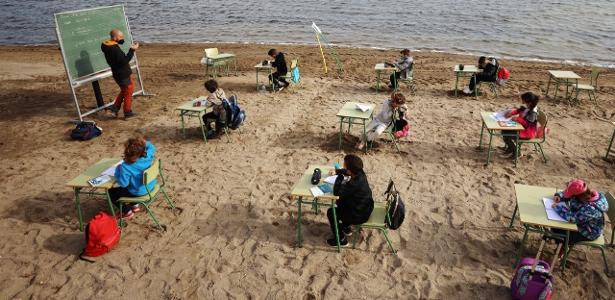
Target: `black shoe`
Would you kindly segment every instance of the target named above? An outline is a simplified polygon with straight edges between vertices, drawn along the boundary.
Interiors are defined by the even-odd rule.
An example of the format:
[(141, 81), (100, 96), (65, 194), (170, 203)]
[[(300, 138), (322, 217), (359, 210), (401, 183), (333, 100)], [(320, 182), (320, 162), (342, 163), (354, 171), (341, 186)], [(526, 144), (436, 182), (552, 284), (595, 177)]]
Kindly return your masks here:
[[(335, 238), (330, 238), (332, 239), (327, 239), (327, 244), (332, 247), (337, 247), (337, 242)], [(348, 240), (345, 238), (341, 238), (340, 241), (340, 247), (347, 247), (348, 245)]]
[(342, 228), (341, 230), (343, 234), (347, 237), (352, 236), (353, 233), (352, 228), (353, 227), (348, 227), (346, 228)]
[(129, 112), (125, 112), (124, 114), (124, 118), (127, 119), (133, 117), (135, 117), (137, 114), (131, 111)]
[(109, 107), (108, 106), (108, 110), (116, 117), (118, 116), (119, 108), (115, 107), (115, 105), (113, 105)]
[(209, 130), (208, 131), (206, 134), (206, 138), (208, 139), (212, 139), (216, 137), (217, 136), (217, 132), (213, 129)]

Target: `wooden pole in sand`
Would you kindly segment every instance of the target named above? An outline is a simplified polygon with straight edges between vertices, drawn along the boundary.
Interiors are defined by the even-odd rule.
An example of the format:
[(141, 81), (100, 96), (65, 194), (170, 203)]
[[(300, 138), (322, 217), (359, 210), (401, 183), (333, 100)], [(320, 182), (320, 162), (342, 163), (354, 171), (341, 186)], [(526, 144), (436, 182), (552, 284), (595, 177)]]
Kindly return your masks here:
[(324, 69), (325, 74), (327, 74), (328, 70), (327, 69), (326, 59), (325, 58), (324, 53), (320, 39), (319, 35), (320, 34), (316, 33), (316, 38), (319, 45), (320, 50), (323, 61)]

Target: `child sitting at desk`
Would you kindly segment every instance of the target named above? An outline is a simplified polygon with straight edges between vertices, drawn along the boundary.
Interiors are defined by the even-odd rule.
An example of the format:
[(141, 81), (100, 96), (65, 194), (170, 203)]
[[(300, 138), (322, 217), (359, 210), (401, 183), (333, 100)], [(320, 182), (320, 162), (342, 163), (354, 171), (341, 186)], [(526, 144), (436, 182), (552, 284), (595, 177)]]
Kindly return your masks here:
[[(336, 214), (340, 236), (340, 246), (348, 246), (348, 241), (347, 237), (352, 234), (351, 225), (361, 224), (366, 222), (369, 218), (373, 210), (374, 204), (370, 187), (363, 169), (363, 163), (359, 156), (349, 154), (344, 157), (344, 169), (331, 170), (331, 175), (337, 175), (333, 190), (333, 194), (340, 197), (336, 202)], [(327, 240), (328, 245), (337, 247), (337, 242), (335, 236), (335, 225), (333, 217), (333, 211), (330, 207), (327, 212), (327, 216), (331, 227), (333, 238)]]
[(398, 70), (391, 74), (390, 79), (390, 83), (389, 88), (394, 89), (397, 87), (398, 83), (397, 81), (401, 78), (402, 79), (407, 79), (411, 73), (413, 66), (414, 62), (409, 49), (404, 49), (399, 53), (403, 56), (395, 63), (385, 63), (385, 65), (398, 68)]
[[(367, 142), (371, 142), (384, 132), (387, 127), (392, 124), (393, 120), (396, 118), (406, 120), (407, 118), (407, 111), (408, 109), (405, 103), (406, 101), (405, 97), (400, 92), (395, 92), (391, 94), (390, 99), (386, 99), (383, 104), (381, 110), (371, 122), (367, 125), (366, 132), (367, 140), (363, 140), (356, 146), (360, 151), (365, 147)], [(396, 113), (400, 116), (395, 116)]]
[[(151, 166), (154, 161), (154, 157), (156, 149), (153, 144), (146, 140), (140, 136), (128, 139), (124, 151), (124, 161), (116, 168), (114, 176), (119, 187), (109, 189), (109, 196), (113, 204), (118, 205), (118, 199), (124, 197), (138, 197), (148, 194), (143, 181), (143, 172)], [(134, 213), (140, 211), (140, 205), (131, 205), (123, 206), (122, 216), (124, 219), (133, 217)], [(147, 186), (151, 191), (157, 183), (155, 179)]]
[[(506, 114), (506, 118), (512, 118), (517, 115), (517, 117), (513, 119), (518, 123), (523, 126), (523, 130), (519, 132), (519, 139), (525, 140), (534, 138), (537, 136), (538, 128), (538, 110), (537, 105), (541, 97), (530, 92), (526, 92), (520, 96), (523, 105), (516, 109), (509, 110)], [(503, 148), (505, 156), (509, 156), (514, 159), (517, 145), (515, 144), (514, 131), (506, 130), (502, 130), (502, 134), (509, 134), (502, 137), (505, 143), (505, 147)]]
[[(569, 244), (572, 245), (582, 241), (594, 241), (602, 235), (604, 228), (604, 213), (608, 211), (608, 203), (603, 193), (591, 190), (583, 180), (578, 179), (574, 179), (569, 182), (567, 188), (562, 192), (555, 193), (553, 208), (561, 217), (572, 223), (577, 224), (578, 232), (570, 232), (569, 240)], [(566, 231), (558, 229), (552, 229), (553, 232), (566, 235)]]
[[(222, 131), (223, 126), (226, 119), (226, 110), (224, 109), (223, 102), (227, 99), (225, 93), (223, 89), (218, 87), (218, 82), (212, 79), (205, 82), (204, 87), (210, 94), (207, 98), (207, 106), (212, 108), (212, 112), (206, 113), (203, 117), (203, 121), (206, 127), (207, 131), (207, 138), (212, 138), (219, 135)], [(211, 128), (211, 123), (215, 122), (215, 131)]]
[(499, 65), (496, 59), (492, 57), (488, 59), (484, 56), (480, 56), (478, 62), (478, 69), (482, 70), (482, 72), (474, 74), (470, 80), (468, 87), (464, 88), (463, 93), (466, 95), (472, 95), (476, 86), (480, 82), (496, 82), (497, 78), (497, 74)]
[(279, 91), (290, 84), (281, 76), (286, 76), (288, 69), (286, 61), (283, 53), (275, 49), (271, 49), (267, 52), (269, 56), (274, 59), (272, 66), (276, 68), (276, 72), (272, 73), (269, 77), (269, 80), (273, 82), (275, 86), (279, 87)]

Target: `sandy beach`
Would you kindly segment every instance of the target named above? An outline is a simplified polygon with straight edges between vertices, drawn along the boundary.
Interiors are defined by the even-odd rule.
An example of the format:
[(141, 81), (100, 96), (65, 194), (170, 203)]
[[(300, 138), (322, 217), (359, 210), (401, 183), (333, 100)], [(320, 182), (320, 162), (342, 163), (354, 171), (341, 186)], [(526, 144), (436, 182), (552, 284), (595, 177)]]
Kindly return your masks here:
[[(417, 95), (401, 90), (409, 99), (411, 134), (400, 143), (401, 153), (382, 140), (367, 155), (360, 153), (376, 200), (380, 202), (389, 177), (395, 181), (406, 203), (406, 222), (390, 235), (399, 255), (392, 256), (380, 232), (364, 231), (356, 249), (343, 249), (339, 254), (325, 244), (330, 232), (325, 214), (304, 214), (304, 248), (295, 248), (296, 204), (289, 198), (292, 186), (310, 164), (335, 164), (346, 153), (357, 153), (352, 147), (360, 135), (358, 126), (345, 136), (343, 151), (337, 149), (338, 126), (337, 111), (347, 100), (381, 104), (388, 92), (375, 93), (374, 64), (398, 57), (396, 50), (337, 48), (347, 74), (342, 77), (324, 76), (317, 46), (276, 46), (290, 59), (299, 57), (303, 82), (279, 93), (257, 92), (253, 66), (264, 59), (271, 45), (229, 44), (144, 44), (138, 53), (146, 91), (157, 96), (135, 98), (133, 106), (139, 117), (124, 121), (104, 112), (89, 117), (105, 130), (102, 136), (88, 142), (71, 141), (68, 135), (76, 114), (58, 46), (0, 46), (0, 166), (0, 266), (0, 299), (107, 299), (121, 297), (147, 299), (509, 299), (515, 252), (524, 231), (516, 219), (513, 229), (507, 228), (515, 205), (514, 183), (562, 188), (571, 177), (585, 178), (595, 190), (615, 192), (615, 167), (603, 159), (615, 122), (615, 70), (601, 70), (596, 107), (582, 94), (579, 106), (570, 106), (562, 99), (543, 99), (539, 107), (548, 114), (550, 131), (545, 147), (548, 163), (528, 147), (516, 168), (512, 161), (498, 156), (486, 167), (486, 151), (476, 151), (481, 126), (480, 113), (519, 105), (518, 94), (527, 91), (543, 94), (548, 77), (547, 70), (572, 70), (587, 82), (591, 67), (522, 61), (501, 60), (513, 76), (497, 98), (484, 86), (481, 97), (451, 97), (454, 81), (453, 66), (460, 63), (475, 64), (477, 57), (425, 52), (414, 52)], [(160, 200), (153, 209), (169, 230), (159, 233), (145, 212), (130, 220), (117, 247), (93, 264), (77, 259), (85, 243), (76, 218), (73, 192), (65, 183), (103, 157), (121, 157), (124, 141), (136, 132), (144, 133), (156, 146), (165, 171), (169, 194), (180, 210), (173, 212)], [(231, 144), (220, 138), (204, 143), (196, 119), (189, 120), (186, 138), (179, 132), (180, 120), (174, 108), (183, 102), (204, 94), (205, 69), (199, 64), (203, 49), (212, 46), (237, 55), (238, 74), (217, 79), (227, 93), (237, 95), (248, 116), (241, 132), (231, 132)], [(555, 299), (615, 299), (615, 281), (604, 273), (600, 251), (579, 246), (572, 251), (566, 271), (555, 273)], [(86, 198), (81, 202), (86, 220), (108, 207), (104, 198)], [(95, 101), (90, 87), (78, 89), (82, 107), (94, 107)], [(106, 101), (116, 96), (117, 88), (110, 78), (100, 83)], [(524, 257), (535, 255), (540, 241), (538, 234), (530, 234)], [(615, 273), (615, 249), (607, 248), (608, 264)], [(550, 261), (556, 245), (550, 244), (544, 258)]]

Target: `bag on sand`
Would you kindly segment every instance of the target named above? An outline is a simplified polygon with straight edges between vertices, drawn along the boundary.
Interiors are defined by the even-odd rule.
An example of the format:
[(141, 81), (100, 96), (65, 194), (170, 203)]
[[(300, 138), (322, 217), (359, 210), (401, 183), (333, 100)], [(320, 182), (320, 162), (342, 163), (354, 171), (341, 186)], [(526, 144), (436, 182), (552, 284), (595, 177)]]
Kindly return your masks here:
[(100, 256), (112, 250), (119, 241), (120, 239), (121, 232), (116, 219), (112, 216), (104, 212), (99, 212), (88, 224), (85, 229), (86, 247), (80, 255), (80, 258), (92, 262), (82, 256), (93, 257)]
[(510, 71), (503, 67), (500, 67), (500, 69), (497, 75), (497, 84), (502, 86), (507, 82), (510, 77)]
[(513, 300), (550, 300), (553, 292), (553, 278), (551, 274), (552, 268), (556, 264), (562, 244), (558, 244), (558, 246), (551, 265), (545, 261), (539, 259), (546, 241), (542, 240), (536, 257), (526, 257), (521, 259), (515, 270), (514, 276), (511, 283), (511, 291)]
[(96, 122), (85, 121), (77, 123), (76, 128), (71, 131), (70, 137), (75, 140), (87, 141), (102, 134), (102, 128), (96, 126)]
[(385, 219), (385, 223), (389, 229), (394, 230), (398, 229), (402, 224), (404, 220), (405, 216), (405, 206), (398, 191), (396, 189), (393, 181), (391, 179), (385, 193), (387, 201), (391, 204), (388, 209), (388, 218)]
[(242, 125), (245, 120), (246, 116), (245, 111), (239, 106), (237, 97), (234, 95), (227, 100), (226, 98), (223, 102), (223, 105), (226, 112), (226, 121), (229, 128), (233, 130), (238, 129)]

